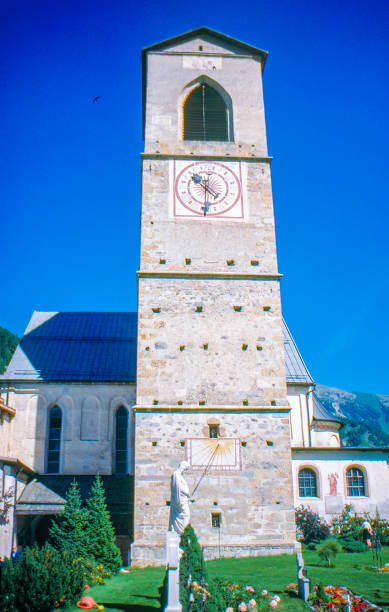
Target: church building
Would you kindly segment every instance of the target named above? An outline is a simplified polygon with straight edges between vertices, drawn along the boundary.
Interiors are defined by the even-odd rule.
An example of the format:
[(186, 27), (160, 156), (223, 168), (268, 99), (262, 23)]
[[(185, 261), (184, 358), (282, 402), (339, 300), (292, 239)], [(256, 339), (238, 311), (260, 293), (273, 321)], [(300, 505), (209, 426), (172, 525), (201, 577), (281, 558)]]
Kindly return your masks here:
[(67, 487), (75, 477), (85, 496), (95, 473), (101, 473), (124, 562), (139, 566), (164, 563), (169, 513), (171, 474), (184, 458), (191, 466), (186, 478), (192, 492), (191, 519), (207, 558), (286, 553), (298, 550), (293, 509), (300, 504), (308, 505), (328, 520), (351, 502), (357, 511), (378, 511), (389, 518), (389, 502), (384, 492), (389, 486), (388, 448), (341, 448), (341, 423), (328, 413), (315, 394), (315, 384), (282, 317), (271, 183), (271, 160), (267, 147), (262, 78), (267, 52), (212, 30), (202, 27), (143, 49), (143, 112), (145, 148), (142, 157), (141, 258), (138, 279), (138, 312), (35, 312), (0, 384), (0, 491), (7, 504), (0, 512), (0, 555), (8, 555), (12, 542), (22, 545), (45, 541), (52, 517), (62, 508)]

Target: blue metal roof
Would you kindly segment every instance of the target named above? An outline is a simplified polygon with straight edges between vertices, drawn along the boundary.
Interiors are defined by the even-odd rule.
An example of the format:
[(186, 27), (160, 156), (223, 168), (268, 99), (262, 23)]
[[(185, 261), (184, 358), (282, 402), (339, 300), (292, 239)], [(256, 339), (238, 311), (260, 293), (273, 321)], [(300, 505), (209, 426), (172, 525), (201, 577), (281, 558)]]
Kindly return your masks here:
[(283, 322), (284, 345), (285, 351), (286, 377), (288, 383), (313, 383), (313, 380), (305, 364), (293, 338), (284, 320)]
[(329, 411), (323, 404), (320, 400), (316, 393), (314, 391), (313, 396), (313, 419), (320, 421), (333, 421), (343, 423), (343, 420), (334, 414)]
[[(35, 312), (3, 378), (8, 379), (29, 379), (55, 381), (63, 381), (136, 382), (137, 332), (137, 312)], [(284, 337), (287, 383), (309, 383), (313, 382), (288, 328), (284, 322)]]
[(33, 316), (4, 376), (9, 379), (25, 379), (124, 382), (136, 381), (137, 312), (72, 312), (50, 313), (34, 312)]

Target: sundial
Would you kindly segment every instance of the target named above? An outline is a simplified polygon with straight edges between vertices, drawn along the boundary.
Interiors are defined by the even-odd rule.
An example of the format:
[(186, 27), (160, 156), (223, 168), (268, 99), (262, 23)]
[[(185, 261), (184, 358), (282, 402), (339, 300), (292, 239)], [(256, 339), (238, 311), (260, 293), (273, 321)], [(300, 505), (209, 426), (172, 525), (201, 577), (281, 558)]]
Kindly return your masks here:
[(240, 439), (236, 438), (219, 438), (192, 438), (186, 439), (185, 448), (186, 459), (190, 465), (190, 469), (194, 471), (219, 472), (226, 472), (239, 471), (242, 469), (241, 458), (241, 450)]

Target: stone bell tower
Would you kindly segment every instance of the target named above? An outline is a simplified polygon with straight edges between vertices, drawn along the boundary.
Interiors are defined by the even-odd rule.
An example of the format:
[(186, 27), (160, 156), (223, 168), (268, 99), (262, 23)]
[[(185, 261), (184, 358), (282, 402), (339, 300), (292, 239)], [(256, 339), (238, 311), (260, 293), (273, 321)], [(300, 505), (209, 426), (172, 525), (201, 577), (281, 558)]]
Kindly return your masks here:
[(262, 81), (266, 52), (203, 27), (143, 49), (145, 151), (142, 155), (141, 265), (138, 274), (138, 330), (135, 468), (134, 534), (132, 564), (141, 565), (164, 562), (165, 535), (169, 518), (170, 476), (183, 458), (191, 465), (187, 479), (195, 500), (191, 505), (191, 522), (208, 557), (254, 555), (293, 551), (296, 547), (291, 472), (290, 437), (278, 270), (277, 265), (269, 156), (267, 150)]

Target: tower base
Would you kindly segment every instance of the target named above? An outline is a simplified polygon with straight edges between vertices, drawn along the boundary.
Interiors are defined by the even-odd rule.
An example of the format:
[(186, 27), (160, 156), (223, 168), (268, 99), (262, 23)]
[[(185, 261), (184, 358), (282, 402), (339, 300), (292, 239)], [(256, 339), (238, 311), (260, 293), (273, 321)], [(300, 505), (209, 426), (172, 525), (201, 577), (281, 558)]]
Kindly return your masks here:
[[(202, 548), (205, 560), (217, 559), (223, 557), (230, 557), (234, 558), (243, 557), (251, 557), (286, 554), (295, 554), (301, 550), (301, 546), (299, 542), (295, 541), (294, 542), (264, 543), (245, 545), (229, 545), (224, 544), (220, 546), (214, 545), (206, 545)], [(131, 547), (131, 566), (138, 567), (165, 565), (166, 561), (166, 549), (163, 544), (157, 545), (139, 544), (133, 543)]]

